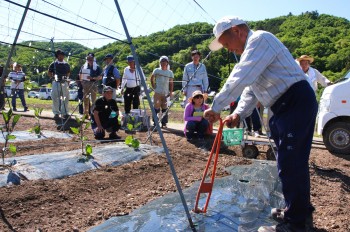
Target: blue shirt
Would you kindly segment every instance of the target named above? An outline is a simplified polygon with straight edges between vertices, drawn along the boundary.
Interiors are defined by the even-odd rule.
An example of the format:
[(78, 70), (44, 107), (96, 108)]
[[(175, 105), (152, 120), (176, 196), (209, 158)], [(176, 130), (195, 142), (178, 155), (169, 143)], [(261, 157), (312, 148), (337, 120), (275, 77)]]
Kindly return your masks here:
[(187, 86), (201, 86), (202, 88), (202, 92), (207, 92), (209, 84), (208, 77), (205, 65), (203, 63), (199, 63), (197, 67), (193, 62), (190, 63), (186, 64), (183, 74), (183, 80), (182, 84), (183, 90), (185, 93), (187, 90)]

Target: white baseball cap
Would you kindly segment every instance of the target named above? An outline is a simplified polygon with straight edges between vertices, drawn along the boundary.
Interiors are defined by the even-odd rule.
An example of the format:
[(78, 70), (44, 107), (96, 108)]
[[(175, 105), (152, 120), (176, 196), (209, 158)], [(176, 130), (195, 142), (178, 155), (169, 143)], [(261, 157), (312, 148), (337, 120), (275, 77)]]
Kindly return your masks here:
[(237, 25), (246, 24), (246, 22), (240, 18), (236, 16), (226, 16), (222, 18), (221, 18), (216, 24), (213, 29), (213, 32), (216, 38), (209, 44), (209, 47), (211, 51), (216, 51), (222, 48), (223, 47), (222, 44), (218, 41), (220, 37), (224, 32), (232, 27)]

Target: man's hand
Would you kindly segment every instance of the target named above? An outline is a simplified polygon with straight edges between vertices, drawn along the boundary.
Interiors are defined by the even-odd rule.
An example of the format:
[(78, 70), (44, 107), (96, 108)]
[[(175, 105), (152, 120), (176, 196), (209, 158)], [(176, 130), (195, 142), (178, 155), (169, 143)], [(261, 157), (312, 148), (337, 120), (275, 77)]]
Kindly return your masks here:
[(102, 133), (104, 130), (102, 126), (98, 126), (96, 130), (98, 131), (96, 132)]
[(209, 109), (205, 110), (203, 116), (206, 119), (211, 123), (213, 123), (217, 122), (220, 118), (220, 113), (218, 113), (214, 112), (210, 107)]
[(238, 124), (239, 126), (240, 120), (240, 116), (238, 114), (234, 113), (234, 114), (229, 115), (224, 119), (226, 120), (225, 125), (229, 128), (237, 127)]

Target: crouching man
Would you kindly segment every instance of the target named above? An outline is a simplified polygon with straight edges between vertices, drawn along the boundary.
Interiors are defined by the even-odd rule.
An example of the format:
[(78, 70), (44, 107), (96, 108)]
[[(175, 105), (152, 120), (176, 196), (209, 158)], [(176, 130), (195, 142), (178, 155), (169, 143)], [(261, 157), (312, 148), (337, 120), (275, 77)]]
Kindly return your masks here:
[(105, 86), (103, 89), (103, 96), (97, 99), (92, 110), (91, 119), (91, 124), (94, 135), (96, 139), (103, 139), (105, 136), (105, 131), (109, 132), (109, 139), (120, 139), (121, 137), (117, 135), (117, 131), (119, 130), (120, 126), (118, 122), (118, 118), (119, 110), (116, 101), (112, 98), (113, 94), (113, 88), (109, 86)]

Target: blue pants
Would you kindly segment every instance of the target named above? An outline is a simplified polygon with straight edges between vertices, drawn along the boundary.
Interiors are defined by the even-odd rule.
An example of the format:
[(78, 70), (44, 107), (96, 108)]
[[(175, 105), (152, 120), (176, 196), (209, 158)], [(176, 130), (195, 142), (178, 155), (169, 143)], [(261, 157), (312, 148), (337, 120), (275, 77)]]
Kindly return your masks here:
[(188, 121), (186, 125), (186, 130), (187, 128), (188, 132), (186, 132), (186, 137), (189, 138), (193, 138), (195, 132), (197, 132), (199, 138), (203, 138), (209, 126), (209, 122), (205, 119), (203, 117), (201, 121)]
[[(254, 109), (251, 115), (245, 119), (247, 126), (248, 131), (251, 132), (252, 130), (253, 129), (253, 131), (260, 131), (262, 126), (261, 125), (261, 124), (258, 111), (260, 111), (260, 108), (254, 108)], [(252, 127), (253, 125), (253, 128)]]
[(314, 92), (307, 81), (300, 81), (291, 86), (274, 104), (271, 108), (274, 114), (269, 122), (271, 133), (277, 148), (277, 166), (282, 186), (282, 191), (285, 199), (286, 207), (285, 218), (293, 223), (304, 225), (306, 217), (310, 214), (311, 205), (310, 198), (310, 184), (309, 167), (308, 163), (311, 147), (314, 130), (315, 122), (318, 106)]
[(20, 99), (23, 106), (23, 107), (27, 107), (24, 94), (24, 89), (12, 89), (12, 108), (16, 109), (16, 101), (17, 95), (18, 95)]

